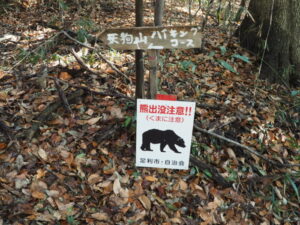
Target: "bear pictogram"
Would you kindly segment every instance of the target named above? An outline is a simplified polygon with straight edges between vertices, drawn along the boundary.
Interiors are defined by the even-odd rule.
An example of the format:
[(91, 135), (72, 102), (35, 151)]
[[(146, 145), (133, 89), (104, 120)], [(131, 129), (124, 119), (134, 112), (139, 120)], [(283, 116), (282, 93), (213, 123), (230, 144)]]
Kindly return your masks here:
[(177, 145), (181, 147), (185, 147), (185, 143), (183, 139), (179, 136), (172, 130), (164, 130), (166, 131), (155, 129), (151, 129), (149, 130), (144, 132), (142, 136), (142, 144), (141, 149), (144, 151), (154, 151), (150, 149), (150, 144), (160, 144), (160, 151), (165, 153), (164, 149), (166, 145), (168, 145), (170, 149), (174, 151), (176, 153), (182, 153), (177, 150), (177, 149), (175, 145)]

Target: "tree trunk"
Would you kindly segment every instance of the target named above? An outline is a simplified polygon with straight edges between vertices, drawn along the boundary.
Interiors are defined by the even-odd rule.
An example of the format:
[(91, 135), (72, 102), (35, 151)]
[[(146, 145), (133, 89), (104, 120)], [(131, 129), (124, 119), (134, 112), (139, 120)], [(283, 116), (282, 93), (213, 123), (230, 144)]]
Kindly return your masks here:
[[(148, 52), (149, 56), (150, 75), (149, 80), (149, 96), (151, 99), (155, 99), (156, 98), (157, 90), (157, 74), (158, 66), (159, 50), (151, 50)], [(164, 7), (164, 0), (156, 0), (155, 4), (154, 17), (154, 25), (157, 26), (162, 26), (163, 13)]]
[(299, 86), (300, 84), (300, 37), (300, 0), (251, 0), (249, 7), (249, 13), (245, 18), (240, 27), (238, 32), (242, 46), (243, 46), (264, 57), (262, 67), (261, 78), (265, 78), (273, 82), (285, 83), (286, 85)]
[[(144, 84), (144, 66), (143, 51), (141, 50), (136, 50), (135, 54), (136, 72), (136, 98), (143, 98), (145, 97)], [(135, 1), (136, 19), (136, 27), (142, 27), (144, 23), (143, 22), (143, 0), (137, 0)]]

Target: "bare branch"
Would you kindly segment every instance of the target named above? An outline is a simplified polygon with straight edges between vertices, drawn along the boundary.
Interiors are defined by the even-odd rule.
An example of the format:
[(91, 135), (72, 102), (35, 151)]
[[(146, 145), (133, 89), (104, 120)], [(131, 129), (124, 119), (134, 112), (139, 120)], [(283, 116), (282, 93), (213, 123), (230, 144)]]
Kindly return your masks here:
[(199, 131), (207, 134), (217, 138), (230, 143), (239, 147), (247, 151), (247, 152), (255, 155), (271, 164), (275, 166), (282, 167), (299, 167), (300, 165), (300, 164), (284, 164), (276, 162), (262, 155), (256, 151), (252, 148), (241, 144), (237, 142), (220, 135), (217, 134), (201, 128), (196, 125), (194, 125), (194, 128)]
[(95, 51), (97, 55), (109, 65), (113, 70), (117, 72), (117, 74), (118, 74), (124, 77), (128, 80), (130, 84), (132, 84), (131, 79), (117, 68), (113, 64), (113, 63), (108, 60), (95, 48), (88, 45), (77, 40), (70, 36), (67, 32), (63, 31), (61, 32), (70, 39), (79, 44), (87, 48)]

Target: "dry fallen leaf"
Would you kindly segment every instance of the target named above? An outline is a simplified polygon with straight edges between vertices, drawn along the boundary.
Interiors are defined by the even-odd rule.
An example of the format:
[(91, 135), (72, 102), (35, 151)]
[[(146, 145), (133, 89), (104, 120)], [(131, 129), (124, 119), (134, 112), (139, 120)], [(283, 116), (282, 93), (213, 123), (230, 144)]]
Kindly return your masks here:
[(150, 210), (151, 208), (151, 202), (147, 196), (143, 195), (141, 196), (139, 196), (138, 200), (139, 198), (139, 200), (142, 204), (146, 210)]
[(226, 148), (226, 150), (230, 158), (234, 160), (235, 164), (238, 164), (238, 161), (234, 152), (232, 148)]
[(114, 193), (117, 195), (119, 194), (122, 188), (120, 182), (118, 178), (117, 177), (114, 181), (113, 188)]
[(34, 191), (33, 193), (32, 191), (32, 197), (38, 199), (45, 199), (46, 197), (46, 195), (42, 192), (38, 191)]
[(3, 91), (1, 92), (0, 93), (0, 100), (5, 101), (8, 97), (7, 93)]
[(7, 144), (5, 143), (0, 143), (0, 150), (2, 150), (6, 148), (7, 146)]
[(153, 182), (157, 181), (157, 178), (152, 176), (147, 176), (144, 178), (148, 181)]
[(172, 223), (173, 224), (182, 224), (183, 221), (179, 218), (173, 217), (175, 218), (171, 218), (170, 220)]
[(99, 213), (95, 213), (91, 214), (91, 217), (97, 220), (102, 221), (108, 221), (109, 219), (109, 217), (107, 213), (101, 212), (97, 212)]
[(103, 178), (98, 175), (100, 174), (98, 174), (94, 173), (96, 174), (91, 174), (88, 178), (88, 183), (91, 185), (98, 183), (101, 181), (102, 181)]
[(100, 119), (102, 117), (94, 117), (96, 118), (92, 118), (87, 121), (87, 124), (92, 125), (96, 124)]
[(59, 74), (59, 78), (63, 80), (68, 80), (72, 79), (72, 76), (67, 72), (62, 72)]
[(38, 169), (37, 171), (36, 178), (39, 179), (45, 176), (47, 172), (46, 170), (42, 169)]
[(0, 79), (1, 79), (7, 75), (7, 74), (2, 71), (0, 71)]
[(105, 73), (111, 74), (115, 74), (116, 73), (115, 70), (114, 70), (110, 68), (109, 68), (105, 70)]
[(188, 186), (186, 182), (181, 179), (179, 182), (179, 185), (180, 189), (184, 191), (185, 190), (187, 190)]
[(123, 118), (123, 114), (120, 108), (118, 107), (108, 107), (108, 109), (110, 112), (111, 116), (115, 117), (120, 119)]
[(39, 157), (45, 161), (47, 161), (47, 157), (48, 159), (47, 154), (44, 149), (40, 148), (38, 151), (38, 155), (41, 156)]

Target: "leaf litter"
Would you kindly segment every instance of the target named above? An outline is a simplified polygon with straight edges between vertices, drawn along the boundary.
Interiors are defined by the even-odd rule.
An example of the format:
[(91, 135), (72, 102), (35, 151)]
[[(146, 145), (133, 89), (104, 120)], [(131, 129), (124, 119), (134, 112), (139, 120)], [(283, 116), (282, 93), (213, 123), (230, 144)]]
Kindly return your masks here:
[[(115, 72), (103, 61), (91, 53), (83, 57), (89, 66), (97, 69), (102, 75), (89, 74), (71, 57), (64, 42), (57, 43), (59, 58), (48, 62), (49, 71), (46, 77), (40, 76), (41, 70), (38, 65), (44, 63), (39, 59), (32, 58), (15, 65), (16, 50), (22, 48), (32, 51), (38, 47), (38, 42), (55, 34), (55, 30), (43, 27), (36, 20), (42, 9), (37, 8), (32, 11), (8, 12), (9, 17), (1, 19), (4, 34), (14, 31), (23, 35), (3, 47), (2, 62), (0, 73), (0, 132), (0, 224), (58, 224), (108, 224), (293, 224), (299, 220), (299, 167), (280, 168), (270, 164), (255, 155), (245, 153), (243, 149), (194, 130), (192, 154), (215, 168), (233, 186), (225, 188), (217, 185), (211, 180), (212, 174), (207, 170), (202, 171), (192, 164), (187, 172), (163, 169), (135, 168), (135, 136), (134, 103), (123, 96), (134, 97), (134, 85), (126, 84), (123, 78), (114, 76)], [(203, 128), (253, 148), (263, 156), (281, 163), (299, 163), (300, 138), (299, 123), (299, 114), (293, 104), (298, 92), (294, 91), (289, 94), (279, 85), (271, 85), (256, 78), (255, 58), (239, 46), (234, 38), (229, 43), (227, 36), (215, 27), (207, 26), (207, 37), (203, 52), (196, 54), (191, 50), (166, 50), (161, 52), (160, 72), (158, 73), (160, 93), (175, 94), (179, 100), (195, 101), (197, 105), (195, 121)], [(38, 115), (46, 110), (49, 105), (59, 99), (54, 79), (61, 79), (66, 94), (85, 86), (85, 93), (69, 102), (74, 116), (61, 107), (47, 115), (47, 119), (40, 124), (38, 133), (29, 141), (25, 132), (32, 128)], [(134, 16), (128, 16), (134, 1), (129, 1), (113, 14), (100, 11), (94, 19), (102, 27), (129, 26), (134, 24)], [(133, 52), (118, 53), (103, 47), (104, 55), (135, 82)], [(167, 16), (183, 19), (170, 10), (166, 10)], [(152, 23), (152, 17), (146, 16), (146, 23)], [(146, 81), (148, 72), (146, 59)], [(53, 16), (48, 10), (49, 18)]]

